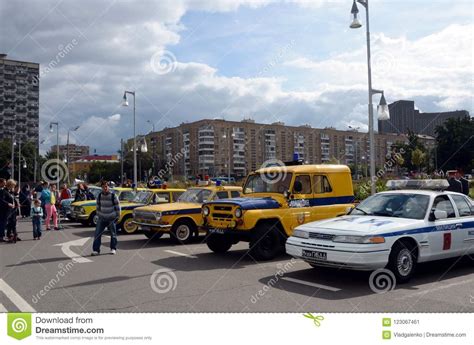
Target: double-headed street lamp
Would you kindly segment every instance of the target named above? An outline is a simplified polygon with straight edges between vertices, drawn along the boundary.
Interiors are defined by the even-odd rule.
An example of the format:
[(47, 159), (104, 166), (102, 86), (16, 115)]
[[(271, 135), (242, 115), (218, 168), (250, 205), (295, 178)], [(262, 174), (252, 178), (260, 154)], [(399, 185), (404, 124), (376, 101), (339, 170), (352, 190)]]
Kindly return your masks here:
[(67, 136), (66, 155), (66, 161), (68, 173), (68, 184), (70, 184), (70, 173), (69, 169), (70, 157), (69, 144), (70, 146), (69, 138), (70, 140), (70, 132), (74, 132), (78, 130), (81, 127), (79, 126), (74, 126), (76, 127), (69, 128), (67, 132)]
[(133, 95), (133, 161), (134, 159), (133, 166), (133, 177), (134, 187), (136, 190), (137, 186), (137, 152), (136, 131), (136, 110), (135, 95), (135, 91), (127, 91), (127, 89), (124, 93), (123, 97), (122, 106), (128, 106), (129, 104), (127, 98), (127, 94)]
[(368, 0), (354, 0), (351, 11), (353, 18), (350, 28), (355, 29), (360, 28), (362, 25), (357, 16), (358, 12), (357, 2), (361, 4), (366, 10), (366, 28), (367, 50), (368, 78), (368, 90), (369, 102), (368, 109), (369, 117), (368, 121), (369, 137), (370, 171), (371, 189), (371, 195), (375, 194), (376, 190), (375, 181), (375, 145), (374, 128), (373, 109), (372, 96), (379, 93), (382, 95), (378, 107), (378, 120), (389, 120), (389, 109), (385, 99), (383, 90), (372, 89), (371, 63), (370, 42), (369, 19), (369, 7)]

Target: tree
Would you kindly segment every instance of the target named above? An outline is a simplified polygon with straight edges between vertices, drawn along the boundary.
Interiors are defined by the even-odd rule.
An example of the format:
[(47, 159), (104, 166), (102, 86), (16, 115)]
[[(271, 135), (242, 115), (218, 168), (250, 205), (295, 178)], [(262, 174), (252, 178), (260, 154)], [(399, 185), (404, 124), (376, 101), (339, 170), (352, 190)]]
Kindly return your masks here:
[[(29, 182), (33, 181), (34, 175), (34, 168), (35, 152), (36, 148), (34, 142), (26, 142), (21, 144), (21, 162), (20, 166), (21, 172), (21, 180), (24, 182)], [(0, 142), (0, 177), (5, 178), (10, 178), (11, 170), (11, 139), (6, 139), (1, 141)], [(17, 179), (18, 177), (18, 159), (19, 147), (17, 144), (14, 148), (15, 153), (14, 162), (15, 174), (14, 178)], [(24, 164), (27, 164), (25, 169)]]
[(427, 155), (426, 154), (426, 153), (417, 148), (418, 149), (413, 150), (411, 156), (411, 161), (414, 166), (417, 167), (418, 172), (422, 171), (421, 170), (422, 165), (425, 163)]
[(396, 152), (400, 152), (403, 158), (402, 165), (410, 171), (417, 170), (420, 166), (415, 164), (412, 160), (413, 154), (412, 156), (413, 151), (418, 150), (425, 154), (425, 161), (426, 159), (426, 154), (427, 150), (419, 139), (418, 135), (411, 131), (409, 131), (408, 136), (408, 143), (403, 143), (399, 142), (394, 144), (392, 147)]
[(461, 119), (449, 119), (442, 125), (436, 127), (436, 137), (437, 155), (438, 169), (447, 170), (460, 168), (469, 173), (474, 169), (474, 119), (470, 117), (466, 117)]

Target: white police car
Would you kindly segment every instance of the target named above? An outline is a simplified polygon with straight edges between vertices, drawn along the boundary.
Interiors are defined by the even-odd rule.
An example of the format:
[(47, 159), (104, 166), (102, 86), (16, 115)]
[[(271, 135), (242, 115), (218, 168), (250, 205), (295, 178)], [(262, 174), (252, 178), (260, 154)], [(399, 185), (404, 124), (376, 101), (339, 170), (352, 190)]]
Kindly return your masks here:
[(417, 263), (465, 255), (474, 253), (474, 208), (472, 199), (462, 194), (442, 191), (448, 186), (446, 180), (397, 180), (387, 182), (387, 187), (394, 189), (402, 189), (378, 193), (364, 200), (347, 215), (342, 217), (309, 223), (297, 227), (286, 243), (286, 252), (293, 257), (299, 258), (314, 266), (322, 266), (339, 267), (358, 270), (374, 270), (386, 267), (394, 273), (398, 282), (406, 282), (412, 277)]

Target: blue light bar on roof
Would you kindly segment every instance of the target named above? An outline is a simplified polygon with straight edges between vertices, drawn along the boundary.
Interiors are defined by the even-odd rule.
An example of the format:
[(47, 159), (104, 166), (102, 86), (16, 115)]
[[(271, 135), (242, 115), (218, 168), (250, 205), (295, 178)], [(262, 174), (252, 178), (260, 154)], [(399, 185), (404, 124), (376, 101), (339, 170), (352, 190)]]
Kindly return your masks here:
[(415, 179), (417, 180), (387, 180), (386, 187), (390, 190), (412, 189), (421, 190), (444, 190), (448, 188), (449, 184), (447, 180), (441, 179), (429, 179), (421, 180)]

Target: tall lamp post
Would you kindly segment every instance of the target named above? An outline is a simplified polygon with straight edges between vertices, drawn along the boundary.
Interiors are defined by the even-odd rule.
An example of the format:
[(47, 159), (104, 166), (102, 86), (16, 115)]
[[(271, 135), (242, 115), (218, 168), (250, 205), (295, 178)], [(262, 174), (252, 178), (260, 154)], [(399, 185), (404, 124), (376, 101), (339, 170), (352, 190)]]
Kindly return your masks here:
[(133, 158), (134, 162), (133, 163), (133, 177), (134, 187), (136, 190), (137, 186), (137, 152), (136, 131), (136, 112), (135, 91), (129, 91), (125, 90), (124, 93), (123, 97), (122, 106), (128, 106), (129, 104), (127, 98), (127, 94), (133, 95)]
[(11, 179), (14, 179), (15, 164), (14, 159), (14, 151), (16, 144), (14, 132), (12, 132), (11, 141), (11, 165), (10, 163), (11, 169)]
[[(154, 177), (155, 173), (155, 166), (156, 152), (156, 148), (155, 137), (154, 139), (153, 136), (150, 138), (152, 145), (152, 174)], [(154, 135), (155, 131), (155, 125), (151, 120), (147, 120), (147, 124), (148, 123), (152, 125), (152, 132)]]
[(57, 154), (56, 166), (57, 180), (57, 191), (59, 191), (59, 175), (60, 177), (59, 168), (59, 122), (50, 122), (50, 131), (52, 134), (53, 130), (53, 126), (56, 126), (57, 138), (56, 142)]
[(70, 136), (70, 132), (74, 132), (78, 130), (81, 127), (79, 126), (74, 126), (76, 127), (69, 128), (67, 132), (67, 136), (66, 155), (66, 161), (68, 174), (67, 176), (68, 184), (70, 184), (70, 172), (69, 168), (70, 158), (70, 153), (69, 149), (70, 141), (69, 143)]
[(378, 107), (378, 120), (389, 120), (389, 109), (385, 99), (383, 90), (377, 90), (372, 88), (371, 64), (370, 41), (369, 18), (369, 7), (368, 0), (353, 0), (353, 3), (351, 11), (353, 18), (350, 28), (355, 29), (360, 28), (362, 25), (357, 17), (358, 11), (357, 3), (360, 3), (366, 9), (366, 29), (367, 51), (368, 77), (368, 93), (369, 103), (368, 107), (369, 143), (370, 167), (371, 191), (371, 195), (375, 194), (376, 190), (374, 181), (375, 179), (375, 139), (374, 130), (373, 107), (372, 99), (373, 95), (379, 93), (382, 95)]

